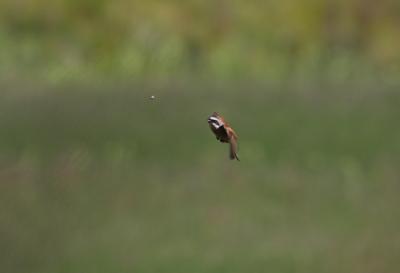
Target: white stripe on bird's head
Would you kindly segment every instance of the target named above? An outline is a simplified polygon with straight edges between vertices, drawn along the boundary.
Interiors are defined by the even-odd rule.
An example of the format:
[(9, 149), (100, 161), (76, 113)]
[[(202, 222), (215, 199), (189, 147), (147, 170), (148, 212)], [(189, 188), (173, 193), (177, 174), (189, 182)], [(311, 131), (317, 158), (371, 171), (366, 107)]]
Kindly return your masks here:
[(212, 124), (213, 127), (217, 129), (223, 125), (221, 121), (217, 118), (212, 116), (208, 118), (208, 122), (211, 124)]

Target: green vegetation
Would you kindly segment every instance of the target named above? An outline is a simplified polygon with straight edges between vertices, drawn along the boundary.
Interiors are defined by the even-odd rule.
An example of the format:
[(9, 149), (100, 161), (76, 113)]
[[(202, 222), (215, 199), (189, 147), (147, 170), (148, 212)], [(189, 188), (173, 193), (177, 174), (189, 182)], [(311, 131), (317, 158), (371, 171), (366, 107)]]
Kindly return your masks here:
[[(360, 90), (356, 87), (326, 87), (304, 89), (243, 86), (227, 89), (193, 84), (163, 87), (147, 86), (114, 87), (112, 92), (102, 89), (73, 86), (58, 88), (3, 86), (0, 101), (0, 261), (1, 271), (10, 273), (97, 272), (308, 272), (395, 272), (399, 269), (400, 237), (400, 208), (398, 204), (400, 139), (400, 96), (395, 90), (374, 88)], [(228, 161), (227, 146), (217, 142), (207, 127), (206, 116), (216, 109), (226, 116), (239, 134), (241, 162)], [(152, 94), (157, 96), (156, 100), (147, 99)]]
[[(398, 124), (400, 119), (400, 1), (388, 0), (277, 1), (229, 0), (129, 0), (1, 0), (0, 8), (0, 272), (9, 273), (236, 273), (256, 272), (286, 273), (392, 273), (400, 271), (400, 128)], [(217, 142), (208, 127), (206, 119), (214, 111), (221, 112), (239, 134), (239, 162), (228, 161), (228, 147)]]
[(21, 1), (5, 0), (0, 3), (0, 78), (13, 79), (23, 76), (55, 82), (82, 80), (87, 82), (96, 81), (103, 76), (108, 80), (132, 80), (136, 81), (186, 77), (211, 77), (230, 80), (239, 78), (265, 80), (272, 82), (287, 80), (315, 81), (321, 79), (336, 82), (356, 81), (363, 82), (367, 78), (376, 82), (398, 82), (400, 71), (400, 5), (398, 1), (388, 0), (349, 0), (327, 1), (305, 0), (262, 1), (188, 0), (182, 1), (136, 0), (92, 1), (70, 0), (25, 0)]

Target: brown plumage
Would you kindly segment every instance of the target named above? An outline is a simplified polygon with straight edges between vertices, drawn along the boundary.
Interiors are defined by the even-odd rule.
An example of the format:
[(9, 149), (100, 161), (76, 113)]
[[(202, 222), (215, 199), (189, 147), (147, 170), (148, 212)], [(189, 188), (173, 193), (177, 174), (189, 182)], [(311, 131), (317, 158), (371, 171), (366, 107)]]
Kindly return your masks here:
[(221, 116), (216, 112), (214, 112), (208, 119), (208, 123), (210, 128), (215, 135), (217, 139), (218, 140), (223, 143), (229, 143), (230, 147), (229, 151), (229, 155), (230, 159), (235, 159), (239, 161), (239, 159), (237, 155), (237, 140), (238, 138), (236, 133), (235, 132), (224, 119), (222, 116)]

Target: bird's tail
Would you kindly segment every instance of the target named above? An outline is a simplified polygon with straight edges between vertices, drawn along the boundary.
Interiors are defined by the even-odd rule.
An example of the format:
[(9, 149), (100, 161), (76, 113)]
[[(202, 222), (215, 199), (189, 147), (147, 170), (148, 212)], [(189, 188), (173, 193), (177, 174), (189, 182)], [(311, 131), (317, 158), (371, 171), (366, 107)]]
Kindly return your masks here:
[(229, 156), (231, 160), (237, 159), (236, 160), (240, 161), (237, 155), (237, 145), (236, 141), (232, 139), (230, 142)]

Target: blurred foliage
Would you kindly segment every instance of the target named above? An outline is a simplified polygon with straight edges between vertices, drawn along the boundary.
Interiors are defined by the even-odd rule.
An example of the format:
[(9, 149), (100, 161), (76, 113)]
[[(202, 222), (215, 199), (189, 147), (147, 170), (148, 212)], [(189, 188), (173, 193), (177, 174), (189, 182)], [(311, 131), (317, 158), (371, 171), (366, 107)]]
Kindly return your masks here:
[(393, 0), (374, 1), (370, 0), (301, 0), (262, 1), (252, 0), (191, 0), (181, 1), (177, 0), (161, 1), (117, 0), (113, 1), (97, 0), (22, 0), (16, 1), (6, 0), (0, 2), (0, 70), (3, 78), (18, 78), (24, 76), (53, 81), (72, 79), (95, 81), (104, 76), (111, 79), (151, 80), (185, 76), (225, 79), (258, 79), (277, 82), (288, 79), (301, 80), (325, 80), (340, 82), (354, 79), (384, 81), (397, 81), (400, 71), (400, 2)]
[[(393, 0), (304, 0), (300, 1), (214, 0), (131, 0), (2, 0), (0, 4), (0, 207), (0, 269), (5, 272), (97, 272), (318, 272), (351, 272), (355, 273), (396, 272), (399, 264), (400, 226), (398, 201), (400, 149), (400, 98), (397, 87), (400, 79), (400, 2)], [(240, 162), (227, 161), (227, 147), (217, 142), (207, 127), (206, 117), (215, 110), (224, 114), (238, 133)]]
[[(18, 85), (1, 87), (0, 104), (0, 262), (2, 272), (14, 273), (143, 272), (179, 273), (248, 272), (304, 273), (315, 272), (333, 273), (342, 272), (362, 273), (397, 272), (399, 267), (400, 243), (399, 169), (400, 155), (400, 96), (396, 89), (381, 88), (359, 89), (352, 87), (313, 89), (279, 89), (268, 93), (264, 87), (238, 86), (226, 89), (198, 84), (157, 88), (146, 86), (115, 87), (111, 94), (106, 87), (91, 89), (75, 86), (51, 88)], [(206, 123), (207, 115), (217, 109), (225, 116), (238, 133), (240, 162), (229, 161), (227, 147), (215, 140)], [(157, 100), (148, 100), (149, 94), (156, 94)]]

